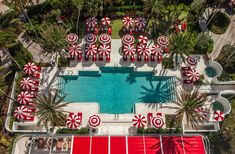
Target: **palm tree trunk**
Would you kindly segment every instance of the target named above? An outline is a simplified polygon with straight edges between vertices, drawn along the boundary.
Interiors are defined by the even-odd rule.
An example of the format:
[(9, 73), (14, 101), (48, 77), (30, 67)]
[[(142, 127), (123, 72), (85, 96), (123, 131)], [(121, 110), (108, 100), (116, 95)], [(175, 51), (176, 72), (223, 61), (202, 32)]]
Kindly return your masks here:
[(0, 89), (0, 93), (1, 93), (6, 97), (10, 99), (15, 102), (18, 102), (13, 98), (12, 98), (5, 93), (2, 89)]
[(23, 72), (23, 70), (21, 66), (19, 64), (11, 55), (8, 50), (9, 49), (3, 48), (4, 52), (8, 54), (7, 55), (11, 58), (12, 62), (13, 60), (14, 62), (21, 71)]
[(78, 35), (78, 28), (80, 16), (80, 8), (78, 8), (78, 12), (76, 26), (76, 32)]

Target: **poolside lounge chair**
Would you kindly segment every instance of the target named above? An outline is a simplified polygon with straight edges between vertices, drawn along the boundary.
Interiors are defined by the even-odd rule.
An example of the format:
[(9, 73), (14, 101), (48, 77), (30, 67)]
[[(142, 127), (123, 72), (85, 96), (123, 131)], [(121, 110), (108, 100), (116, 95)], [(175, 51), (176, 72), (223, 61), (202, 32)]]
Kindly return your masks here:
[(68, 149), (71, 149), (72, 143), (71, 139), (67, 139), (68, 147)]
[(39, 81), (33, 81), (34, 86), (39, 86)]
[(99, 55), (99, 61), (103, 61), (103, 55)]
[(152, 54), (150, 59), (153, 63), (155, 60), (155, 56), (153, 55)]
[(80, 61), (82, 60), (82, 56), (83, 55), (79, 54), (77, 60)]
[(135, 58), (133, 54), (130, 58), (130, 61), (133, 62), (135, 61)]
[(37, 146), (37, 148), (41, 149), (45, 147), (45, 144), (46, 142), (44, 138), (39, 138)]
[(110, 55), (106, 56), (106, 61), (109, 62), (110, 62)]
[(82, 124), (82, 112), (78, 112), (77, 114), (81, 121)]
[(123, 61), (127, 61), (127, 55), (124, 54), (123, 57)]
[(35, 112), (36, 109), (34, 108), (28, 108), (27, 112), (30, 113)]
[(37, 92), (38, 92), (39, 89), (37, 88), (32, 87), (30, 90), (30, 91)]
[(94, 61), (98, 60), (97, 59), (96, 55), (93, 55), (92, 60)]
[(34, 78), (39, 79), (40, 77), (40, 73), (36, 73), (32, 75), (33, 77)]
[(27, 121), (34, 121), (34, 118), (36, 117), (32, 116), (27, 116), (22, 120)]
[(64, 141), (64, 139), (62, 138), (58, 138), (56, 146), (56, 150), (57, 149), (61, 150), (62, 149), (62, 145)]
[(137, 61), (141, 61), (141, 55), (138, 55), (137, 57)]
[(145, 56), (144, 59), (145, 62), (148, 62), (149, 61), (149, 57), (147, 56)]
[(181, 67), (181, 71), (187, 71), (191, 69), (191, 67)]
[(155, 115), (159, 116), (162, 116), (162, 113), (159, 112)]
[(150, 111), (147, 115), (147, 120), (148, 124), (151, 124), (151, 120), (153, 117), (153, 113), (151, 112)]

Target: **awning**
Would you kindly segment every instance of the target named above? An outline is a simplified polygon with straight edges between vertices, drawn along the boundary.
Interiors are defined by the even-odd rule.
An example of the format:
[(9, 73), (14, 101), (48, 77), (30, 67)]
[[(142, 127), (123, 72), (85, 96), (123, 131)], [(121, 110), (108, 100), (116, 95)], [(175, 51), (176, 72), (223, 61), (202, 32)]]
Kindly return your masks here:
[(203, 136), (177, 136), (157, 135), (155, 136), (73, 136), (73, 141), (72, 154), (177, 154), (175, 153), (182, 154), (207, 154), (204, 145)]

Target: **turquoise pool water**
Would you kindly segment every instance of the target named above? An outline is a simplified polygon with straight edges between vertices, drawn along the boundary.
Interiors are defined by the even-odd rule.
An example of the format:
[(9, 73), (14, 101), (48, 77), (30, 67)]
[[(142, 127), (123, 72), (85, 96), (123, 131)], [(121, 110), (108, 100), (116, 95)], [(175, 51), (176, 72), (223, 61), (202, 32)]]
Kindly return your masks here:
[[(175, 99), (175, 77), (164, 77), (166, 76), (153, 77), (153, 73), (149, 72), (134, 72), (132, 68), (123, 68), (101, 67), (101, 72), (84, 72), (86, 71), (79, 72), (79, 77), (74, 77), (64, 76), (60, 79), (62, 86), (62, 92), (66, 95), (65, 102), (98, 102), (100, 106), (100, 112), (105, 113), (116, 114), (131, 113), (133, 109), (134, 104), (138, 102), (152, 103), (164, 103)], [(154, 107), (154, 104), (151, 106), (149, 107)]]
[(211, 67), (207, 67), (205, 70), (206, 73), (208, 77), (214, 77), (218, 74), (217, 73), (215, 69)]

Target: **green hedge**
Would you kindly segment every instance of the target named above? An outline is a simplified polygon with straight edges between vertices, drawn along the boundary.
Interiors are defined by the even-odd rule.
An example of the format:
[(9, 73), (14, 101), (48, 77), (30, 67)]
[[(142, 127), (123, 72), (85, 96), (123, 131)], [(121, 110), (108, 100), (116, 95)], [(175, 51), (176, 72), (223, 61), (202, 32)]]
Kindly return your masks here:
[(230, 23), (230, 18), (226, 14), (221, 12), (217, 12), (212, 19), (208, 26), (208, 29), (212, 32), (216, 34), (221, 34), (225, 33)]
[(59, 134), (89, 134), (89, 129), (84, 127), (79, 129), (74, 129), (62, 128), (58, 129), (56, 133)]
[(170, 134), (181, 133), (182, 131), (182, 129), (178, 127), (174, 129), (168, 129), (164, 128), (166, 129), (160, 128), (159, 129), (153, 128), (146, 128), (148, 129), (142, 128), (138, 128), (137, 131), (138, 134)]

